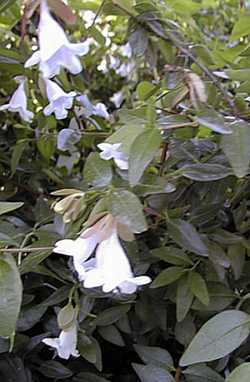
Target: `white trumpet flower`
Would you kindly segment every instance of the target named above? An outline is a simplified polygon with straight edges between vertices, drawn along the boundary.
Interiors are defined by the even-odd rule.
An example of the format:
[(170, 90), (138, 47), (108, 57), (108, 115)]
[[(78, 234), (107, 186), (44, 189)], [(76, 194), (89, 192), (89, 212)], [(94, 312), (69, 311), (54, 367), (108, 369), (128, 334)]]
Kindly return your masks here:
[(20, 116), (24, 121), (29, 122), (33, 119), (34, 114), (31, 111), (27, 110), (27, 97), (25, 93), (25, 86), (26, 78), (22, 76), (19, 76), (14, 79), (20, 84), (16, 90), (13, 94), (8, 104), (7, 104), (0, 106), (0, 111), (4, 110), (8, 110), (11, 112), (18, 112)]
[(84, 109), (84, 114), (87, 116), (94, 115), (99, 116), (106, 119), (109, 119), (109, 113), (108, 113), (106, 105), (103, 103), (98, 103), (94, 106), (90, 101), (87, 95), (84, 95), (77, 97), (77, 101), (78, 101), (83, 105)]
[(48, 79), (45, 79), (46, 88), (47, 96), (50, 102), (49, 105), (46, 106), (43, 111), (46, 116), (50, 115), (55, 112), (56, 119), (61, 120), (66, 118), (68, 114), (68, 109), (72, 108), (73, 102), (73, 100), (77, 93), (75, 92), (66, 93), (61, 89), (59, 85), (52, 81)]
[(73, 257), (73, 264), (75, 269), (78, 274), (79, 281), (83, 281), (86, 275), (86, 271), (94, 267), (94, 260), (87, 261), (93, 252), (100, 241), (108, 236), (113, 223), (113, 219), (110, 215), (106, 215), (91, 227), (86, 229), (76, 240), (67, 239), (61, 240), (55, 243), (55, 247), (53, 251), (57, 253)]
[(84, 283), (84, 287), (89, 288), (100, 287), (101, 285), (104, 293), (112, 292), (119, 292), (125, 294), (131, 294), (135, 292), (139, 286), (147, 284), (151, 282), (151, 279), (147, 276), (134, 277), (129, 261), (119, 241), (116, 229), (114, 229), (109, 237), (101, 242), (98, 246), (96, 252), (96, 262), (94, 268), (86, 272)]
[(82, 56), (88, 53), (89, 49), (89, 42), (77, 43), (70, 43), (63, 29), (62, 28), (51, 15), (48, 8), (46, 0), (41, 0), (39, 29), (38, 33), (39, 41), (39, 50), (34, 53), (25, 63), (26, 68), (30, 67), (39, 63), (39, 68), (45, 78), (51, 78), (60, 73), (60, 68), (63, 67), (69, 70), (73, 74), (79, 74), (82, 70), (82, 66), (78, 56)]
[[(88, 267), (86, 263), (88, 259), (91, 255), (95, 249), (98, 243), (98, 234), (94, 234), (85, 239), (80, 237), (75, 240), (67, 239), (61, 240), (56, 243), (53, 252), (73, 257), (73, 264), (75, 269), (78, 274), (79, 280), (82, 281), (85, 277), (86, 270)], [(88, 231), (86, 229), (85, 233)]]
[(100, 156), (103, 160), (107, 160), (114, 159), (114, 161), (118, 167), (122, 170), (128, 170), (128, 158), (126, 154), (117, 150), (121, 147), (121, 143), (110, 144), (111, 143), (102, 143), (97, 145), (97, 146), (101, 151)]
[(55, 348), (59, 357), (65, 359), (69, 359), (70, 356), (79, 357), (80, 354), (76, 348), (77, 346), (77, 328), (75, 323), (67, 330), (62, 330), (58, 338), (45, 338), (42, 342), (51, 347)]

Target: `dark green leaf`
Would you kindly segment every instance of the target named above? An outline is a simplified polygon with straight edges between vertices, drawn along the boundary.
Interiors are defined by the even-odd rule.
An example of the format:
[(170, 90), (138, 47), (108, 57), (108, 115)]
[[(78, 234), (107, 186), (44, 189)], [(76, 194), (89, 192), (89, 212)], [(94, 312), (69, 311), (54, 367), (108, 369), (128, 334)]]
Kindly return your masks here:
[(102, 187), (106, 186), (111, 182), (112, 178), (112, 171), (111, 166), (109, 161), (106, 161), (101, 159), (99, 154), (97, 153), (91, 153), (87, 159), (85, 165), (83, 174), (85, 181), (95, 187)]
[(112, 215), (116, 217), (119, 222), (123, 224), (128, 226), (132, 232), (137, 233), (143, 232), (143, 231), (147, 230), (147, 224), (143, 212), (143, 207), (141, 204), (139, 199), (132, 193), (126, 190), (119, 190), (121, 191), (116, 191), (111, 194), (108, 198), (108, 203), (109, 209)]
[(250, 332), (250, 319), (249, 315), (241, 311), (233, 310), (228, 310), (218, 314), (205, 323), (196, 335), (187, 349), (181, 358), (180, 363), (181, 366), (185, 366), (203, 362), (207, 362), (221, 358), (229, 354), (241, 345), (243, 341), (247, 338)]
[(217, 164), (202, 163), (198, 164), (186, 165), (181, 168), (182, 172), (182, 175), (188, 178), (196, 181), (200, 181), (204, 182), (213, 181), (217, 180), (222, 179), (230, 175), (232, 175), (232, 173), (231, 169), (224, 166)]
[(245, 176), (249, 172), (250, 156), (250, 125), (243, 121), (239, 121), (230, 125), (231, 129), (232, 129), (233, 133), (229, 135), (224, 135), (221, 140), (221, 147), (228, 159), (236, 176), (241, 178)]
[(0, 261), (0, 293), (1, 297), (0, 302), (0, 336), (5, 337), (9, 337), (13, 336), (16, 328), (16, 324), (17, 320), (20, 310), (22, 298), (22, 284), (20, 276), (15, 262), (11, 256), (2, 254)]
[(143, 365), (133, 363), (132, 365), (139, 378), (141, 382), (174, 382), (174, 379), (168, 371), (162, 368), (154, 366), (150, 364), (145, 366)]
[(227, 377), (225, 382), (249, 382), (250, 368), (250, 363), (248, 362), (242, 364), (235, 369), (234, 369), (232, 373)]
[(209, 294), (208, 292), (206, 283), (202, 276), (199, 273), (195, 272), (191, 272), (190, 271), (188, 280), (190, 289), (193, 295), (197, 297), (201, 302), (202, 304), (207, 305), (209, 304)]
[(148, 165), (153, 159), (156, 153), (159, 148), (161, 141), (161, 135), (159, 131), (153, 128), (151, 129), (148, 128), (143, 132), (139, 135), (137, 137), (134, 141), (131, 147), (129, 157), (129, 181), (132, 186), (135, 186), (139, 181), (144, 171)]
[(198, 255), (204, 256), (208, 256), (209, 251), (203, 242), (199, 234), (193, 225), (186, 221), (179, 219), (168, 220), (167, 224), (168, 228), (168, 232), (172, 239), (178, 244), (185, 249)]
[(66, 379), (72, 377), (73, 374), (70, 369), (67, 368), (62, 364), (56, 361), (51, 361), (53, 360), (44, 362), (43, 363), (40, 367), (38, 371), (47, 377), (55, 379)]
[(156, 278), (151, 285), (151, 288), (156, 288), (166, 286), (174, 282), (180, 278), (186, 271), (181, 267), (176, 267), (178, 266), (174, 267), (170, 267), (162, 271)]
[(23, 206), (25, 204), (22, 202), (0, 202), (0, 215), (2, 215), (13, 211)]
[(158, 367), (167, 368), (171, 369), (173, 366), (173, 360), (171, 356), (168, 351), (164, 349), (159, 347), (149, 346), (138, 345), (134, 345), (135, 350), (144, 363), (156, 366)]

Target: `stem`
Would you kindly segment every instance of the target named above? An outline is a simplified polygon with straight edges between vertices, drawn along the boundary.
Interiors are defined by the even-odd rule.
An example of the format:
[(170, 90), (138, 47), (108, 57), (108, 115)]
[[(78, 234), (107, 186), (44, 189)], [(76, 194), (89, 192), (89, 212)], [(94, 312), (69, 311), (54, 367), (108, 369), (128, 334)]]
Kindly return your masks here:
[(179, 366), (176, 370), (175, 376), (175, 380), (176, 382), (180, 382), (181, 374), (181, 369)]
[(101, 13), (105, 4), (106, 0), (103, 0), (99, 7), (100, 8), (98, 8), (92, 23), (90, 27), (91, 28), (94, 26), (97, 19)]
[(35, 247), (31, 248), (29, 247), (27, 248), (2, 248), (0, 249), (0, 253), (6, 253), (4, 252), (11, 253), (20, 253), (20, 252), (24, 253), (31, 252), (29, 253), (45, 250), (51, 250), (55, 247)]
[(28, 242), (31, 237), (32, 237), (34, 233), (33, 231), (29, 233), (25, 236), (25, 237), (21, 244), (19, 253), (18, 254), (18, 258), (17, 263), (19, 267), (21, 265), (22, 257), (22, 253), (24, 253), (20, 250), (23, 249)]
[(168, 142), (164, 142), (163, 144), (162, 155), (161, 153), (160, 168), (159, 175), (162, 176), (164, 172), (165, 163), (167, 158), (168, 146)]

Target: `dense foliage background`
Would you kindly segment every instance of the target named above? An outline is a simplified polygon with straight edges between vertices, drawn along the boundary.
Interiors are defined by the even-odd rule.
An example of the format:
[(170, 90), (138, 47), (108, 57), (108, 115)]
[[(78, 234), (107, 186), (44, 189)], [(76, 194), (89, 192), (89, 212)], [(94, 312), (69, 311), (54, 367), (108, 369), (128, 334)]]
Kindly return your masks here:
[[(248, 1), (228, 0), (68, 0), (68, 7), (59, 0), (48, 1), (53, 15), (66, 31), (71, 41), (89, 41), (89, 53), (81, 58), (84, 71), (75, 76), (62, 70), (56, 80), (63, 89), (87, 95), (93, 105), (80, 110), (77, 101), (65, 120), (56, 120), (54, 116), (45, 117), (43, 109), (47, 102), (42, 81), (36, 68), (24, 69), (24, 63), (37, 47), (38, 1), (0, 1), (0, 88), (1, 104), (6, 104), (17, 87), (14, 76), (27, 75), (28, 108), (36, 115), (31, 123), (24, 122), (16, 112), (0, 111), (0, 199), (0, 251), (0, 375), (2, 381), (32, 382), (65, 380), (76, 382), (157, 382), (248, 382), (250, 373), (249, 351), (250, 313), (250, 201), (249, 165), (250, 161), (250, 41), (250, 5)], [(135, 234), (135, 240), (122, 242), (136, 274), (148, 274), (154, 281), (131, 296), (109, 294), (83, 287), (74, 271), (71, 259), (53, 252), (54, 243), (63, 238), (77, 238), (85, 222), (107, 210)], [(78, 322), (78, 349), (82, 357), (62, 360), (41, 341), (45, 338), (58, 336), (59, 328), (57, 318), (59, 311), (67, 305), (69, 297), (79, 307)], [(97, 145), (103, 141), (122, 144), (122, 148), (129, 158), (129, 171), (122, 171), (111, 161), (101, 160)], [(64, 193), (50, 194), (62, 189), (75, 189), (84, 192), (79, 204), (76, 199), (57, 214), (52, 207), (64, 197)], [(109, 115), (95, 112), (94, 106), (99, 102), (106, 104)]]

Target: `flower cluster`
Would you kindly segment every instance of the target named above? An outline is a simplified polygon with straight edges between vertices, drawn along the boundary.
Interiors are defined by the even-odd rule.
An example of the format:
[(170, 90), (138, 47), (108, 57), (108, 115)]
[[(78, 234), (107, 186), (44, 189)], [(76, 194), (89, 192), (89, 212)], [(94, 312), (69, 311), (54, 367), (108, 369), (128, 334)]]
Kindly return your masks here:
[[(119, 226), (115, 218), (110, 214), (106, 214), (93, 225), (89, 228), (85, 229), (81, 235), (75, 240), (66, 239), (57, 242), (55, 247), (54, 252), (73, 257), (74, 268), (78, 274), (79, 281), (82, 281), (85, 288), (94, 288), (101, 287), (104, 294), (109, 292), (126, 294), (131, 294), (135, 292), (139, 286), (147, 284), (152, 280), (147, 276), (134, 277), (129, 261), (118, 237)], [(95, 251), (95, 256), (91, 257), (94, 253)]]
[[(111, 214), (103, 213), (74, 240), (66, 239), (58, 241), (55, 245), (54, 252), (68, 256), (73, 259), (73, 265), (78, 277), (84, 288), (101, 288), (103, 293), (123, 294), (128, 295), (135, 293), (138, 287), (150, 283), (151, 279), (147, 276), (135, 276), (128, 258), (119, 238), (121, 234), (121, 226)], [(40, 0), (40, 18), (38, 32), (39, 49), (24, 64), (25, 69), (38, 65), (42, 87), (47, 97), (48, 101), (43, 110), (45, 116), (55, 115), (56, 120), (66, 119), (76, 100), (81, 107), (75, 108), (76, 119), (82, 112), (86, 118), (93, 116), (110, 119), (106, 106), (102, 103), (92, 104), (86, 95), (79, 94), (75, 91), (66, 92), (61, 88), (59, 80), (54, 77), (59, 75), (62, 67), (74, 75), (81, 72), (82, 66), (79, 57), (88, 53), (90, 42), (70, 43), (63, 29), (51, 15), (48, 7), (47, 0)], [(77, 303), (74, 309), (72, 306), (73, 317), (68, 326), (60, 325), (61, 331), (57, 338), (46, 338), (42, 341), (47, 345), (55, 349), (59, 357), (67, 359), (71, 356), (79, 356), (77, 349)], [(75, 189), (55, 191), (54, 196), (63, 196), (62, 200), (55, 202), (52, 206), (55, 212), (62, 215), (62, 219), (65, 224), (77, 220), (86, 207), (85, 193)], [(32, 122), (34, 115), (28, 108), (27, 93), (28, 79), (23, 76), (15, 77), (18, 86), (7, 104), (0, 106), (0, 110), (6, 110), (19, 113), (21, 119), (28, 123)], [(106, 142), (98, 145), (101, 159), (106, 160), (112, 160), (120, 170), (127, 171), (129, 166), (128, 155), (122, 151), (122, 143)], [(131, 52), (124, 51), (124, 55), (131, 56)], [(59, 136), (63, 136), (65, 131), (61, 130)], [(60, 146), (63, 151), (65, 140)], [(122, 102), (121, 98), (115, 102)], [(134, 235), (129, 231), (129, 236)]]
[[(90, 41), (88, 39), (81, 43), (71, 43), (68, 39), (63, 29), (51, 15), (47, 4), (47, 0), (40, 0), (40, 18), (38, 32), (39, 50), (35, 51), (29, 59), (25, 62), (24, 67), (29, 68), (35, 65), (39, 66), (40, 75), (44, 83), (47, 97), (49, 102), (43, 111), (46, 117), (54, 113), (55, 117), (59, 120), (67, 118), (69, 109), (72, 108), (74, 100), (78, 94), (74, 91), (67, 93), (60, 87), (56, 79), (50, 80), (60, 73), (61, 68), (65, 68), (73, 75), (79, 74), (82, 70), (82, 66), (79, 57), (86, 55), (89, 51)], [(27, 97), (25, 88), (28, 82), (26, 77), (18, 77), (17, 79), (19, 86), (13, 94), (8, 104), (2, 105), (0, 110), (8, 110), (12, 112), (18, 112), (20, 116), (24, 121), (30, 123), (35, 115), (27, 109)], [(109, 116), (105, 105), (100, 103), (93, 107), (90, 102), (92, 115), (98, 115), (104, 118), (108, 118)], [(81, 95), (79, 101), (81, 103)]]
[[(47, 4), (47, 0), (40, 0), (40, 18), (38, 32), (39, 50), (34, 53), (24, 64), (25, 68), (29, 68), (38, 63), (41, 77), (44, 84), (44, 89), (48, 99), (48, 104), (44, 107), (43, 112), (45, 116), (49, 116), (53, 113), (58, 121), (67, 118), (69, 110), (73, 108), (74, 98), (78, 101), (82, 108), (76, 108), (75, 112), (78, 117), (83, 114), (86, 117), (93, 115), (109, 120), (109, 114), (106, 107), (103, 103), (92, 104), (86, 95), (79, 95), (75, 90), (67, 93), (61, 88), (56, 79), (50, 79), (60, 73), (61, 68), (66, 68), (71, 74), (77, 74), (81, 72), (82, 66), (79, 57), (88, 53), (90, 43), (89, 39), (82, 43), (71, 43), (62, 28), (51, 15)], [(34, 116), (33, 112), (29, 111), (26, 92), (28, 82), (26, 77), (19, 76), (15, 78), (19, 85), (7, 104), (0, 106), (0, 111), (7, 110), (14, 112), (18, 112), (21, 118), (26, 122), (31, 123)], [(122, 170), (128, 170), (128, 159), (125, 153), (118, 150), (122, 144), (119, 143), (115, 144), (103, 143), (98, 146), (103, 151), (100, 155), (102, 159), (107, 160), (114, 159), (115, 164)], [(51, 38), (51, 36), (56, 36), (56, 38)]]
[[(101, 288), (104, 293), (124, 294), (129, 295), (135, 293), (138, 287), (150, 283), (151, 279), (147, 276), (134, 276), (130, 263), (118, 237), (119, 229), (119, 225), (114, 217), (110, 214), (104, 214), (93, 225), (85, 229), (79, 237), (75, 240), (66, 239), (58, 241), (55, 245), (54, 252), (72, 257), (74, 268), (78, 275), (79, 280), (85, 288)], [(77, 349), (77, 326), (75, 310), (71, 307), (73, 319), (68, 326), (61, 325), (62, 330), (58, 338), (46, 338), (42, 341), (47, 345), (55, 349), (59, 357), (67, 359), (71, 356), (78, 357), (79, 353)], [(63, 198), (64, 204), (67, 198)]]

